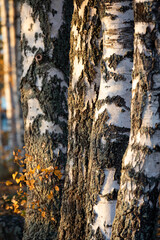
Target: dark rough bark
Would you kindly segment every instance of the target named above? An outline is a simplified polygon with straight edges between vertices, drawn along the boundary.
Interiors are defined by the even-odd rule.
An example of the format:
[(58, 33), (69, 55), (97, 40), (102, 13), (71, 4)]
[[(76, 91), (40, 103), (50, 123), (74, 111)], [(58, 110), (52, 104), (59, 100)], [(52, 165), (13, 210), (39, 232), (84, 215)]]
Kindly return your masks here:
[(148, 1), (140, 2), (135, 0), (134, 4), (135, 22), (134, 56), (133, 80), (132, 91), (131, 120), (131, 131), (129, 144), (123, 159), (122, 168), (122, 172), (120, 190), (118, 196), (116, 214), (113, 227), (111, 240), (123, 239), (146, 240), (156, 239), (155, 233), (158, 211), (158, 187), (160, 151), (160, 85), (159, 81), (160, 75), (160, 1)]
[[(69, 38), (70, 22), (72, 11), (72, 1), (58, 1), (53, 0), (43, 1), (27, 0), (22, 2), (21, 16), (22, 24), (21, 40), (23, 59), (23, 73), (21, 83), (21, 97), (24, 121), (26, 153), (32, 157), (26, 161), (27, 171), (36, 168), (39, 164), (42, 169), (57, 167), (63, 173), (66, 163), (67, 139), (67, 119), (68, 115), (67, 100), (67, 93), (69, 69)], [(25, 220), (24, 240), (42, 240), (59, 239), (57, 234), (60, 218), (61, 197), (64, 180), (57, 177), (53, 174), (50, 180), (44, 179), (40, 180), (38, 177), (38, 170), (32, 175), (35, 181), (33, 190), (28, 189), (27, 210)], [(29, 206), (34, 202), (38, 201), (40, 206), (33, 209)], [(44, 218), (37, 208), (45, 211), (46, 217)], [(49, 191), (53, 191), (53, 199), (48, 198)], [(54, 189), (56, 184), (61, 190), (58, 192)], [(56, 221), (51, 221), (52, 217)]]
[(71, 45), (70, 53), (71, 75), (70, 81), (68, 102), (69, 106), (69, 115), (68, 158), (66, 170), (66, 174), (61, 213), (61, 220), (59, 232), (59, 239), (85, 239), (86, 215), (85, 211), (86, 205), (87, 181), (88, 181), (87, 177), (89, 156), (90, 136), (92, 127), (94, 112), (99, 86), (100, 77), (99, 73), (101, 54), (102, 54), (101, 41), (100, 3), (99, 1), (88, 1), (74, 1), (74, 11), (72, 19), (72, 24), (70, 45)]
[[(91, 227), (95, 220), (94, 210), (93, 208), (96, 203), (103, 184), (106, 181), (104, 172), (107, 168), (113, 176), (112, 180), (119, 181), (122, 156), (127, 146), (130, 125), (129, 121), (130, 101), (130, 87), (132, 63), (133, 33), (133, 23), (132, 0), (125, 3), (122, 1), (111, 3), (103, 1), (74, 1), (74, 12), (72, 20), (71, 41), (70, 59), (71, 65), (71, 77), (69, 91), (69, 128), (68, 159), (66, 171), (66, 177), (62, 204), (60, 230), (59, 228), (60, 239), (104, 239), (103, 232), (100, 227), (94, 232)], [(113, 112), (106, 107), (116, 108), (120, 120), (116, 125), (110, 116)], [(118, 189), (114, 189), (113, 192), (109, 192), (107, 196), (108, 200), (116, 200)], [(111, 47), (113, 54), (106, 55), (107, 47)], [(112, 28), (115, 19), (118, 19), (117, 29)], [(117, 11), (117, 16), (110, 13), (112, 8)], [(120, 65), (121, 63), (128, 65), (122, 71)], [(107, 88), (111, 87), (112, 90), (108, 93)], [(124, 124), (123, 118), (128, 122)], [(114, 43), (119, 45), (114, 48)], [(105, 145), (100, 141), (105, 141)], [(113, 83), (108, 82), (113, 80)]]

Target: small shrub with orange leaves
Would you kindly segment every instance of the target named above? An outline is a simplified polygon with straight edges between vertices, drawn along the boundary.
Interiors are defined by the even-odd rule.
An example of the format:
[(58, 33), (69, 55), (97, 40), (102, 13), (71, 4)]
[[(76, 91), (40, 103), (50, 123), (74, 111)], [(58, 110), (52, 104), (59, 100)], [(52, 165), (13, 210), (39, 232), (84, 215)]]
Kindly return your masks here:
[[(19, 165), (20, 169), (23, 169), (21, 173), (17, 171), (12, 174), (13, 181), (9, 181), (9, 180), (4, 183), (8, 186), (9, 186), (13, 184), (13, 182), (17, 184), (19, 187), (16, 194), (11, 199), (9, 196), (3, 195), (2, 198), (4, 202), (5, 209), (17, 214), (20, 214), (21, 216), (25, 216), (26, 207), (27, 205), (27, 194), (26, 187), (28, 187), (30, 191), (34, 191), (37, 193), (39, 201), (34, 199), (28, 206), (28, 207), (36, 210), (40, 212), (42, 217), (48, 217), (47, 210), (47, 202), (45, 207), (44, 202), (44, 200), (39, 193), (38, 187), (43, 185), (43, 184), (47, 183), (48, 191), (46, 195), (45, 196), (48, 201), (53, 199), (54, 193), (55, 192), (59, 192), (59, 189), (58, 184), (52, 184), (52, 180), (56, 178), (56, 179), (60, 180), (62, 178), (62, 174), (58, 167), (53, 167), (51, 166), (47, 168), (43, 168), (38, 164), (35, 168), (27, 170), (24, 168), (27, 161), (31, 161), (32, 159), (31, 155), (25, 154), (25, 159), (21, 154), (21, 150), (17, 150), (16, 152), (13, 152), (14, 157), (14, 161)], [(50, 220), (55, 221), (54, 217), (52, 215)], [(43, 204), (40, 203), (43, 202)]]

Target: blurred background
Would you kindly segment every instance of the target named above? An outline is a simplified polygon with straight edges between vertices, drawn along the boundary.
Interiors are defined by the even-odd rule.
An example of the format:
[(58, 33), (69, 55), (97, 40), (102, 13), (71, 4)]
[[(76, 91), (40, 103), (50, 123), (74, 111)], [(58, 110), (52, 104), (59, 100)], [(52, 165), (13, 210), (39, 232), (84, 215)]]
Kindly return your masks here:
[(23, 124), (22, 113), (20, 103), (20, 94), (19, 87), (21, 75), (21, 60), (20, 37), (20, 4), (18, 0), (0, 0), (0, 180), (7, 179), (14, 172), (16, 167), (13, 160), (13, 151), (16, 151), (18, 149), (22, 149), (23, 145)]

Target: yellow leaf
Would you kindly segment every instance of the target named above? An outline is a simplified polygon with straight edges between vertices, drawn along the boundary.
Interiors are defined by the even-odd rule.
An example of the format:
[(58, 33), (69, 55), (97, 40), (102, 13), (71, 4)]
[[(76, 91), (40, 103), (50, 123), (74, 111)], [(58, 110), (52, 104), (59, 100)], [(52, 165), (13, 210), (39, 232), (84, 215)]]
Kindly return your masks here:
[(61, 179), (62, 178), (62, 174), (58, 175), (58, 178)]
[(39, 178), (41, 182), (43, 178), (40, 176), (39, 177)]
[(54, 170), (54, 174), (57, 176), (61, 175), (61, 174), (60, 170)]
[(12, 177), (15, 181), (16, 175), (17, 177), (18, 172), (14, 172), (16, 173), (12, 174)]
[(32, 208), (34, 211), (35, 208), (35, 204), (33, 202), (32, 204)]
[(8, 210), (10, 209), (10, 206), (8, 205), (6, 205), (5, 209)]
[(9, 186), (13, 184), (11, 181), (6, 181), (6, 185)]
[(52, 217), (51, 220), (54, 221), (55, 221), (54, 217)]
[(41, 168), (39, 164), (38, 163), (37, 169), (40, 170)]
[(59, 187), (57, 186), (55, 186), (55, 190), (58, 191), (59, 191)]
[(43, 210), (41, 214), (44, 219), (46, 216), (46, 214)]
[(22, 200), (21, 202), (21, 206), (24, 206), (26, 204), (26, 200)]
[(20, 181), (24, 181), (25, 180), (25, 176), (23, 174), (20, 178)]
[(17, 184), (19, 184), (19, 183), (21, 180), (17, 178), (16, 179)]

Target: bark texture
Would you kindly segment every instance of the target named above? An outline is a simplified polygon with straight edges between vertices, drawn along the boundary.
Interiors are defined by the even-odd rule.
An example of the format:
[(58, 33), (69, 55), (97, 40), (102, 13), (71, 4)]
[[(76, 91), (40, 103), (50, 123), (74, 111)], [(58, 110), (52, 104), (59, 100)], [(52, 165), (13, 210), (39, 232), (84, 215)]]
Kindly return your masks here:
[[(66, 172), (66, 178), (63, 197), (61, 213), (61, 222), (59, 231), (60, 239), (108, 239), (111, 235), (111, 229), (115, 211), (115, 207), (119, 183), (121, 164), (121, 160), (128, 143), (130, 124), (131, 77), (132, 63), (133, 39), (133, 18), (132, 1), (116, 1), (112, 2), (100, 1), (74, 1), (74, 12), (72, 21), (70, 58), (71, 66), (71, 77), (69, 91), (69, 129), (68, 158)], [(101, 191), (105, 187), (103, 195)]]
[[(69, 32), (70, 20), (72, 12), (72, 1), (54, 0), (51, 1), (33, 0), (22, 1), (21, 12), (21, 40), (23, 60), (23, 71), (21, 83), (21, 97), (24, 121), (25, 133), (25, 140), (26, 152), (29, 156), (26, 162), (28, 172), (39, 166), (44, 169), (57, 167), (63, 173), (66, 161), (67, 143), (67, 118), (68, 114), (67, 103), (67, 96), (69, 65)], [(38, 178), (39, 169), (37, 169), (32, 176), (34, 183), (34, 188), (31, 190), (28, 189), (28, 204), (25, 221), (25, 227), (23, 239), (28, 240), (32, 239), (37, 240), (44, 240), (57, 239), (57, 231), (59, 223), (59, 214), (61, 203), (61, 196), (63, 185), (63, 179), (60, 180), (53, 175), (50, 179)], [(41, 208), (41, 211), (45, 211), (45, 217), (36, 209)], [(33, 202), (38, 203), (34, 210), (31, 206)], [(61, 189), (58, 193), (55, 189), (55, 184)], [(53, 191), (53, 197), (49, 198), (50, 191)], [(54, 218), (56, 220), (50, 221)]]
[(74, 0), (74, 11), (72, 19), (71, 37), (70, 44), (71, 47), (70, 52), (71, 76), (70, 80), (68, 101), (69, 107), (69, 121), (68, 126), (69, 130), (68, 143), (68, 157), (66, 171), (66, 175), (61, 212), (61, 220), (59, 232), (59, 239), (85, 239), (86, 215), (85, 209), (86, 207), (86, 194), (88, 190), (87, 185), (88, 177), (87, 179), (89, 155), (90, 137), (92, 127), (95, 105), (97, 99), (100, 79), (100, 63), (102, 51), (101, 38), (100, 3), (99, 1), (86, 0), (82, 1), (78, 1)]
[(121, 181), (117, 204), (116, 214), (113, 227), (111, 240), (125, 239), (144, 240), (156, 239), (155, 232), (158, 210), (158, 185), (160, 153), (160, 80), (160, 1), (143, 1), (135, 0), (134, 5), (135, 24), (134, 55), (133, 81), (132, 88), (131, 122), (131, 131), (129, 144), (123, 159)]
[(111, 236), (112, 225), (115, 214), (116, 202), (120, 179), (122, 158), (128, 144), (130, 128), (130, 114), (131, 92), (131, 76), (133, 61), (133, 16), (132, 1), (121, 1), (105, 1), (103, 7), (103, 14), (101, 20), (102, 24), (103, 42), (103, 54), (101, 62), (101, 77), (100, 86), (93, 123), (90, 146), (90, 153), (88, 177), (88, 195), (86, 213), (87, 211), (87, 220), (86, 239), (94, 239), (98, 240), (102, 239), (109, 240)]

